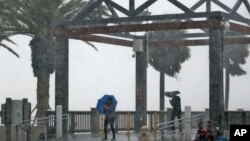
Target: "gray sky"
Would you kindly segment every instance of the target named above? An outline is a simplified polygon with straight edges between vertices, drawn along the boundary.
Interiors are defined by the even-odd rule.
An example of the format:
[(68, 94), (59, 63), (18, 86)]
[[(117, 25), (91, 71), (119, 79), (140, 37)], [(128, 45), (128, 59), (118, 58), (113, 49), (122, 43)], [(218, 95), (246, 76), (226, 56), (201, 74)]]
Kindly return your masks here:
[[(115, 95), (118, 101), (118, 105), (117, 110), (135, 110), (135, 59), (131, 57), (133, 53), (132, 48), (102, 44), (95, 44), (99, 51), (97, 52), (86, 44), (81, 41), (74, 40), (70, 40), (70, 50), (69, 54), (70, 58), (69, 71), (69, 104), (70, 110), (90, 110), (90, 107), (95, 107), (97, 101), (102, 95), (106, 93)], [(17, 43), (17, 46), (13, 45), (13, 49), (17, 51), (22, 58), (18, 59), (13, 55), (4, 49), (0, 47), (0, 104), (5, 103), (6, 96), (15, 99), (28, 98), (34, 108), (36, 101), (36, 78), (34, 78), (31, 66), (31, 57), (30, 48), (28, 45), (31, 38), (26, 36), (18, 35), (11, 38)], [(209, 94), (208, 85), (208, 46), (201, 46), (199, 47), (191, 47), (191, 58), (182, 65), (182, 69), (177, 79), (166, 76), (165, 91), (180, 90), (182, 101), (182, 106), (191, 106), (193, 110), (203, 110), (208, 107), (208, 98)], [(240, 77), (231, 77), (230, 101), (229, 110), (234, 110), (238, 108), (243, 108), (250, 111), (249, 95), (250, 87), (248, 86), (250, 79), (250, 60), (248, 57), (247, 64), (242, 67), (249, 73)], [(159, 110), (159, 74), (150, 65), (148, 68), (148, 110)], [(167, 13), (173, 13), (173, 11), (179, 11), (164, 0), (161, 0), (148, 9), (154, 14)], [(50, 103), (53, 110), (54, 108), (54, 76), (52, 74), (50, 88)], [(239, 12), (245, 14), (249, 19), (249, 16), (243, 6)], [(114, 0), (126, 6), (127, 2), (123, 0)], [(186, 4), (191, 5), (198, 0), (189, 0)], [(167, 97), (165, 108), (170, 107)], [(137, 6), (145, 0), (137, 0)], [(197, 11), (205, 11), (204, 7)], [(230, 1), (234, 4), (235, 0)], [(220, 0), (223, 2), (227, 0)]]

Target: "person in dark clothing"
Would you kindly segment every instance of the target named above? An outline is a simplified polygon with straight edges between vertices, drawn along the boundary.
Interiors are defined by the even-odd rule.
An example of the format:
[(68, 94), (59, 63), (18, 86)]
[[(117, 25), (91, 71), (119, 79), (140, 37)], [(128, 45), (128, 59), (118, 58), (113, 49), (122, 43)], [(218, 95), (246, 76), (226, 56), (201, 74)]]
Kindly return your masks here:
[[(181, 119), (181, 100), (179, 96), (176, 95), (180, 93), (179, 91), (175, 91), (173, 92), (166, 92), (165, 94), (166, 96), (171, 98), (170, 101), (170, 103), (173, 108), (171, 115), (171, 121), (175, 120), (176, 116), (179, 119)], [(179, 128), (179, 132), (182, 132), (182, 128), (181, 121), (179, 121), (180, 125)], [(175, 130), (174, 122), (172, 123), (173, 127), (172, 125), (172, 131), (176, 131)]]
[(112, 139), (114, 140), (115, 138), (115, 130), (114, 126), (115, 116), (114, 111), (116, 110), (111, 107), (112, 101), (111, 97), (110, 100), (109, 98), (104, 106), (105, 116), (106, 114), (104, 122), (104, 134), (105, 136), (103, 140), (107, 140), (107, 135), (108, 127), (109, 123), (112, 131), (113, 137)]

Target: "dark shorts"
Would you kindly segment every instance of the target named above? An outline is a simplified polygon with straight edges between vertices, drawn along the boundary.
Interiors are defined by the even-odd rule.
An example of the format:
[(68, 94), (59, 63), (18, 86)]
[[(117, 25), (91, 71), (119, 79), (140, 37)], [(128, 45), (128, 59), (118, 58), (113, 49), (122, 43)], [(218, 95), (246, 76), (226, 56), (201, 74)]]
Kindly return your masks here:
[(177, 109), (173, 109), (171, 116), (171, 120), (174, 120), (176, 116), (178, 119), (181, 119), (181, 110)]
[[(179, 109), (173, 109), (171, 116), (171, 120), (175, 120), (175, 116), (176, 117), (179, 119), (181, 119), (181, 110)], [(174, 122), (170, 123), (174, 126), (171, 127), (173, 132), (174, 130), (175, 132), (175, 126), (174, 125), (175, 123)], [(180, 125), (179, 127), (180, 133), (182, 130), (182, 125)], [(181, 122), (180, 120), (179, 123)]]
[(104, 128), (107, 128), (108, 126), (109, 123), (111, 128), (114, 127), (114, 125), (115, 117), (111, 117), (109, 118), (105, 118), (104, 124)]

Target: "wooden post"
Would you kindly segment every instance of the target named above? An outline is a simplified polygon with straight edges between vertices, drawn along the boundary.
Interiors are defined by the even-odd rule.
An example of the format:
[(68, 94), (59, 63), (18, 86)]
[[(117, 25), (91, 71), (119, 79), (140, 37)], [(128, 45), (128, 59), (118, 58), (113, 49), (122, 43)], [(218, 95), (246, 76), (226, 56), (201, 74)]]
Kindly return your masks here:
[[(224, 48), (223, 39), (223, 27), (218, 27), (220, 28), (209, 28), (209, 99), (210, 119), (214, 128), (218, 127), (222, 129), (224, 113), (224, 104), (223, 83), (223, 46)], [(222, 17), (210, 17), (210, 19), (214, 19), (222, 21)]]
[[(21, 100), (23, 101), (23, 120), (30, 120), (31, 118), (31, 104), (27, 102), (29, 101), (26, 99)], [(25, 128), (26, 134), (27, 132), (27, 138), (26, 136), (27, 140), (28, 141), (30, 141), (30, 125), (26, 125)]]
[(192, 124), (191, 119), (191, 107), (190, 106), (186, 106), (185, 109), (185, 140), (187, 141), (191, 140), (192, 129), (191, 124)]
[(134, 12), (135, 6), (135, 0), (129, 0), (129, 10), (130, 12)]
[(62, 120), (63, 122), (62, 118), (62, 114), (63, 116), (62, 111), (63, 107), (61, 105), (57, 105), (56, 108), (56, 139), (57, 141), (62, 140)]
[(11, 115), (12, 111), (11, 112), (12, 107), (11, 109), (12, 102), (11, 98), (6, 98), (5, 111), (5, 133), (6, 133), (5, 135), (6, 141), (11, 141), (11, 125), (12, 113)]
[(246, 111), (242, 111), (241, 116), (242, 120), (241, 118), (242, 124), (242, 125), (246, 125), (247, 123), (247, 115)]
[[(64, 37), (57, 37), (55, 42), (56, 50), (56, 56), (55, 79), (55, 110), (57, 105), (62, 105), (63, 109), (63, 115), (66, 114), (68, 114), (68, 73), (68, 65), (69, 61), (68, 59), (69, 55), (68, 44), (68, 38)], [(65, 135), (67, 134), (68, 124), (68, 120), (63, 120), (63, 135)]]
[(157, 129), (158, 119), (158, 117), (157, 113), (154, 113), (154, 133), (156, 133)]
[(209, 120), (210, 119), (209, 116), (209, 109), (207, 108), (205, 108), (205, 122)]
[(128, 113), (127, 116), (127, 135), (130, 136), (130, 126), (131, 122), (130, 113)]
[(74, 134), (75, 130), (75, 123), (76, 125), (75, 120), (75, 114), (72, 113), (71, 116), (71, 125), (70, 130), (71, 134)]
[(136, 110), (134, 118), (135, 123), (134, 126), (135, 126), (134, 129), (135, 133), (137, 133), (143, 125), (147, 125), (147, 113), (146, 115), (147, 107), (147, 75), (147, 65), (146, 40), (139, 39), (135, 39), (137, 40), (134, 40), (134, 50), (136, 53), (136, 103)]
[(95, 108), (91, 108), (91, 135), (94, 136), (98, 136), (99, 132), (99, 113), (97, 109)]
[(118, 122), (118, 117), (119, 117), (116, 113), (115, 118), (115, 127), (116, 131), (115, 129), (116, 133), (118, 133), (118, 127), (119, 129)]
[(159, 97), (160, 105), (160, 116), (158, 117), (160, 117), (159, 121), (160, 119), (159, 123), (165, 122), (164, 121), (164, 117), (163, 113), (165, 106), (165, 98), (164, 94), (165, 88), (165, 76), (164, 72), (160, 72), (160, 99)]
[(229, 111), (225, 111), (225, 113), (224, 118), (225, 116), (224, 120), (224, 124), (225, 124), (224, 128), (225, 130), (229, 130)]

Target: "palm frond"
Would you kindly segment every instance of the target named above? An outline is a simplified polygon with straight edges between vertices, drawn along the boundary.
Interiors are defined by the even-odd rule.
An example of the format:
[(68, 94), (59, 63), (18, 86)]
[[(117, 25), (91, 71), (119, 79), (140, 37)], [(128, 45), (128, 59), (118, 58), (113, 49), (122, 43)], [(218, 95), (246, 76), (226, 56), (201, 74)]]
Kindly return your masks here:
[(81, 0), (72, 0), (66, 3), (64, 3), (58, 7), (58, 12), (56, 13), (60, 15), (56, 17), (59, 17), (57, 18), (63, 19), (67, 19), (72, 18), (70, 17), (77, 13), (80, 8), (86, 4), (86, 2)]
[(247, 74), (246, 73), (246, 71), (242, 69), (242, 67), (238, 64), (232, 64), (234, 65), (229, 65), (228, 68), (229, 74), (231, 74), (233, 76), (239, 76)]
[(14, 50), (2, 43), (0, 43), (0, 47), (2, 47), (6, 49), (17, 57), (19, 58), (19, 56)]
[(11, 43), (15, 45), (17, 44), (8, 37), (7, 37), (3, 40), (7, 40), (6, 41)]
[(87, 41), (84, 41), (85, 43), (89, 45), (94, 49), (97, 51), (99, 50), (95, 47), (96, 46), (91, 43)]
[(226, 45), (224, 48), (224, 55), (223, 53), (224, 59), (224, 68), (227, 68), (229, 72), (232, 76), (238, 76), (246, 74), (246, 71), (243, 70), (240, 66), (240, 65), (244, 65), (246, 63), (246, 59), (249, 55), (248, 45)]

